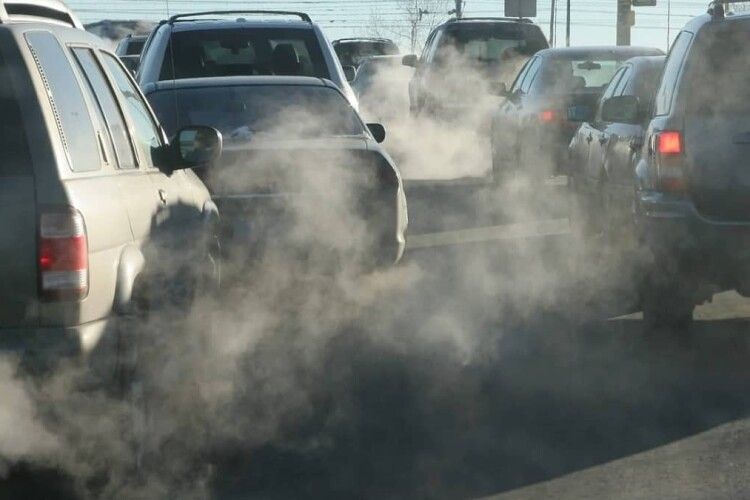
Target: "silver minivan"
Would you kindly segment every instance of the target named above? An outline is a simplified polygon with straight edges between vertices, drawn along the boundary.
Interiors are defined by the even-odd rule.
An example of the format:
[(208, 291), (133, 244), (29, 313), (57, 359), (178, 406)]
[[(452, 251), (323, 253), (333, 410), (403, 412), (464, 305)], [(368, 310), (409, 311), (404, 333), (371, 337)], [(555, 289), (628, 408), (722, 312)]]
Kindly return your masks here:
[(110, 343), (118, 318), (129, 313), (135, 297), (154, 298), (179, 281), (188, 289), (202, 278), (216, 278), (216, 267), (212, 263), (212, 249), (218, 212), (205, 186), (189, 167), (199, 167), (215, 159), (221, 151), (221, 137), (213, 128), (193, 127), (178, 132), (178, 140), (170, 144), (134, 80), (116, 57), (100, 39), (86, 32), (68, 8), (58, 0), (0, 2), (0, 218), (0, 350), (54, 352), (60, 349), (73, 354), (89, 354)]

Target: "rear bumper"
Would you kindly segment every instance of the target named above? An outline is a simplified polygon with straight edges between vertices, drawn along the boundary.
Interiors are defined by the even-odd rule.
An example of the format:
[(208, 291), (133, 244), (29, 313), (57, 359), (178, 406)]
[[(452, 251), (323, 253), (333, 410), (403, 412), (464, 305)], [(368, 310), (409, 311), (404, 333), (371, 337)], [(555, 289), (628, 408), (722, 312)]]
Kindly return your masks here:
[(636, 221), (644, 241), (657, 257), (661, 256), (679, 261), (681, 268), (701, 278), (728, 288), (750, 286), (750, 222), (717, 221), (703, 216), (689, 199), (652, 191), (645, 191), (638, 194), (637, 202)]
[(60, 357), (74, 357), (86, 355), (92, 352), (99, 344), (110, 324), (109, 319), (104, 319), (85, 324), (67, 327), (0, 328), (0, 353), (14, 353), (20, 356), (32, 356), (52, 359)]

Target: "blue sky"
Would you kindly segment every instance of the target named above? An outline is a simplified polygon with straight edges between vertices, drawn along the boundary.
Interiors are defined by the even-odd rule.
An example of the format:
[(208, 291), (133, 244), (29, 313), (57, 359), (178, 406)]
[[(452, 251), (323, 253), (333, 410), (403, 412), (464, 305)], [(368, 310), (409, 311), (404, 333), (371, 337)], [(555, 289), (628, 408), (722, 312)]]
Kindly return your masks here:
[[(386, 28), (401, 28), (404, 24), (404, 17), (399, 10), (399, 4), (405, 0), (267, 0), (263, 1), (237, 0), (198, 1), (192, 0), (69, 0), (68, 4), (76, 11), (85, 23), (102, 19), (134, 19), (157, 20), (171, 13), (201, 10), (243, 8), (305, 11), (322, 26), (331, 39), (347, 36), (358, 36), (372, 34), (369, 26), (375, 14)], [(615, 20), (616, 0), (571, 0), (572, 44), (577, 45), (615, 44)], [(636, 8), (636, 25), (632, 32), (632, 45), (646, 45), (667, 49), (667, 12), (668, 0), (657, 0), (657, 6)], [(671, 0), (671, 15), (669, 39), (673, 40), (680, 28), (692, 17), (706, 11), (709, 0)], [(465, 14), (473, 16), (491, 16), (503, 15), (504, 0), (465, 0)], [(538, 0), (538, 15), (534, 20), (543, 27), (546, 34), (549, 30), (550, 0)], [(565, 28), (565, 0), (558, 0), (558, 22), (557, 29), (558, 45), (564, 44)], [(397, 40), (403, 46), (407, 45), (405, 40)], [(418, 0), (428, 2), (441, 0)]]

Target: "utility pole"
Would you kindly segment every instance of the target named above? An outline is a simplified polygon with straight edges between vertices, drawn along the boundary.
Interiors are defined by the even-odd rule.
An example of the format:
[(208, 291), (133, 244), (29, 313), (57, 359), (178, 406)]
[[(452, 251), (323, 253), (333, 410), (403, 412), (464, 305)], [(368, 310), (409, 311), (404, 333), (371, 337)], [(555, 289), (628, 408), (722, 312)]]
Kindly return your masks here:
[(456, 18), (460, 19), (462, 16), (462, 14), (463, 0), (455, 0), (455, 12)]
[(566, 46), (569, 47), (570, 45), (571, 21), (570, 15), (571, 13), (571, 0), (567, 0), (566, 15)]
[(633, 25), (634, 13), (631, 8), (631, 0), (617, 0), (617, 45), (630, 45), (631, 35), (631, 26)]
[(551, 9), (549, 39), (549, 43), (551, 47), (555, 47), (554, 30), (556, 21), (555, 16), (555, 0), (551, 0)]

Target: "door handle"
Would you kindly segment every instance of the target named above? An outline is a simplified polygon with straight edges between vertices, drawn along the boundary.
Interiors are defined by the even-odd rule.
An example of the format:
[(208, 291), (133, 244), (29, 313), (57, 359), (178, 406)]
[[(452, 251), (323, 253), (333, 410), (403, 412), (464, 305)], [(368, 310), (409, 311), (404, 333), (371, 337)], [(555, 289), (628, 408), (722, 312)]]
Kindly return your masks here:
[(591, 143), (593, 139), (593, 138), (592, 134), (590, 134), (586, 137), (586, 141), (589, 143)]
[(166, 191), (162, 189), (159, 189), (158, 192), (160, 200), (163, 205), (166, 205), (168, 200)]

